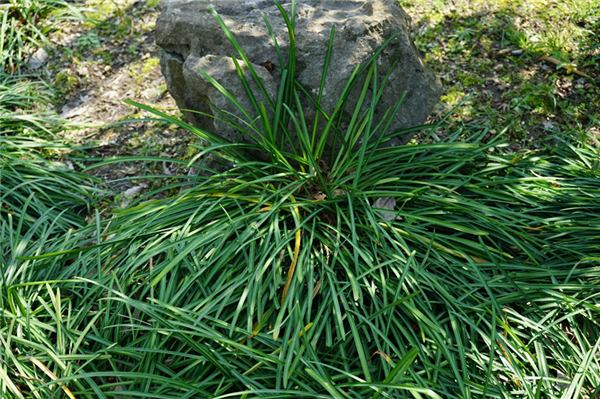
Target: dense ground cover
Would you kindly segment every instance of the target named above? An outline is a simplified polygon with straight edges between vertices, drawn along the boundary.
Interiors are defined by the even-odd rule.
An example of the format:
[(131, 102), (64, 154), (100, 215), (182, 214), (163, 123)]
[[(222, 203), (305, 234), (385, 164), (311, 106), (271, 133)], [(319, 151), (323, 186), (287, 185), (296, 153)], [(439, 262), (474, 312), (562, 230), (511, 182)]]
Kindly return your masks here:
[[(291, 78), (276, 105), (278, 120), (258, 119), (252, 129), (268, 133), (252, 145), (233, 145), (144, 104), (128, 103), (123, 109), (155, 119), (135, 122), (134, 129), (176, 132), (182, 143), (202, 138), (214, 144), (170, 154), (143, 144), (126, 150), (138, 156), (125, 165), (134, 165), (130, 180), (146, 178), (149, 191), (113, 204), (115, 183), (106, 187), (85, 172), (115, 167), (123, 159), (88, 160), (84, 154), (99, 155), (99, 148), (77, 147), (58, 132), (79, 115), (48, 112), (55, 90), (41, 79), (12, 69), (29, 54), (27, 41), (9, 33), (22, 26), (34, 27), (65, 15), (49, 7), (38, 20), (25, 21), (15, 2), (3, 8), (4, 48), (18, 49), (3, 60), (3, 99), (1, 113), (2, 184), (0, 218), (0, 391), (3, 397), (149, 398), (266, 397), (362, 398), (367, 397), (595, 397), (600, 384), (598, 306), (600, 215), (599, 151), (593, 107), (570, 116), (567, 101), (555, 109), (544, 103), (529, 117), (540, 118), (552, 111), (554, 127), (536, 141), (521, 141), (522, 151), (513, 145), (523, 132), (534, 132), (536, 127), (504, 120), (506, 114), (518, 119), (527, 113), (508, 107), (495, 114), (477, 94), (444, 124), (421, 129), (420, 144), (386, 149), (367, 144), (340, 152), (331, 168), (318, 162), (322, 151), (296, 111), (301, 91)], [(117, 2), (105, 3), (112, 25), (78, 25), (89, 30), (78, 51), (84, 53), (111, 42), (100, 34), (115, 28), (135, 42), (136, 11), (141, 21), (150, 3), (138, 2), (128, 8)], [(378, 73), (375, 61), (362, 71), (370, 76), (360, 101), (373, 105), (343, 132), (332, 114), (329, 134), (338, 134), (348, 142), (377, 128), (369, 123), (376, 100), (366, 94)], [(449, 29), (457, 9), (439, 2), (426, 13), (415, 2), (414, 17), (432, 26), (416, 36), (417, 44), (428, 48), (429, 29)], [(236, 165), (230, 171), (189, 176), (187, 170), (202, 169), (202, 153), (210, 153)], [(290, 122), (305, 138), (295, 154), (285, 153), (277, 144)], [(474, 62), (481, 59), (465, 51), (454, 57), (432, 51), (429, 57), (441, 57), (436, 69), (453, 61)], [(581, 43), (593, 36), (594, 8), (580, 18), (588, 30)], [(124, 144), (136, 137), (120, 126), (103, 130), (102, 135), (124, 135)], [(270, 162), (259, 162), (244, 155), (248, 147), (269, 154)], [(474, 48), (499, 32), (481, 26)], [(38, 85), (50, 94), (15, 89), (18, 84)], [(34, 1), (28, 11), (65, 3)], [(569, 80), (561, 68), (542, 78)], [(73, 137), (90, 137), (90, 129), (74, 131)], [(586, 60), (595, 60), (593, 50), (577, 53)], [(292, 59), (280, 61), (293, 77)], [(591, 75), (594, 63), (577, 67)], [(162, 173), (167, 162), (173, 174)]]

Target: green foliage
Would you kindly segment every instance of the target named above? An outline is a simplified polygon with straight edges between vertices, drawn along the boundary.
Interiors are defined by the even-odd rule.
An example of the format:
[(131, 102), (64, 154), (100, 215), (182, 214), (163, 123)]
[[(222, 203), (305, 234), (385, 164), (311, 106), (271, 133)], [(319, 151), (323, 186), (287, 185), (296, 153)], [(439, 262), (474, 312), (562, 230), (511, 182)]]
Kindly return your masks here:
[(98, 35), (95, 33), (91, 32), (80, 36), (77, 41), (77, 46), (82, 48), (89, 49), (95, 48), (100, 46), (101, 44)]
[(48, 83), (35, 76), (25, 73), (27, 66), (27, 58), (35, 48), (49, 47), (47, 35), (61, 19), (82, 17), (79, 9), (62, 0), (12, 0), (7, 4), (0, 4), (0, 135), (16, 135), (20, 134), (45, 136), (59, 130), (74, 128), (68, 121), (58, 117), (55, 112), (47, 111), (48, 106), (54, 101), (54, 91)]
[(588, 12), (585, 17), (590, 21), (587, 28), (591, 34), (582, 40), (581, 41), (581, 45), (583, 52), (590, 54), (595, 54), (594, 58), (597, 63), (600, 58), (597, 51), (600, 47), (600, 7), (596, 7)]
[[(5, 274), (15, 278), (3, 281), (3, 336), (15, 346), (3, 348), (10, 380), (46, 392), (36, 380), (20, 377), (37, 375), (31, 361), (11, 355), (16, 349), (45, 363), (80, 397), (105, 397), (116, 387), (143, 397), (242, 395), (251, 391), (260, 396), (365, 397), (379, 392), (401, 397), (412, 391), (435, 397), (516, 395), (540, 390), (548, 397), (557, 397), (556, 369), (573, 379), (573, 391), (599, 384), (593, 337), (598, 335), (594, 298), (598, 293), (597, 248), (588, 244), (598, 239), (598, 176), (597, 151), (584, 143), (562, 145), (553, 156), (489, 156), (479, 144), (446, 143), (402, 147), (375, 155), (372, 167), (366, 168), (361, 189), (320, 202), (299, 193), (309, 184), (285, 173), (268, 174), (270, 163), (248, 162), (213, 178), (198, 178), (198, 185), (175, 199), (142, 203), (65, 237), (24, 243)], [(395, 213), (403, 220), (387, 221), (371, 206), (379, 196), (394, 196), (399, 206)]]
[(5, 227), (19, 225), (17, 231), (27, 230), (34, 237), (45, 232), (49, 224), (53, 230), (63, 233), (72, 228), (81, 228), (84, 224), (84, 216), (88, 214), (97, 197), (104, 195), (104, 191), (92, 188), (98, 183), (87, 175), (76, 172), (63, 163), (49, 160), (41, 156), (42, 152), (71, 151), (71, 147), (34, 138), (0, 136), (0, 179), (2, 183), (2, 191), (0, 195), (0, 220)]
[(34, 47), (44, 47), (49, 43), (46, 36), (60, 19), (80, 16), (79, 9), (63, 1), (30, 0), (12, 1), (0, 6), (0, 199), (0, 221), (3, 231), (3, 251), (7, 248), (12, 249), (2, 261), (18, 254), (19, 248), (13, 248), (11, 244), (22, 239), (21, 245), (32, 239), (52, 236), (48, 231), (63, 234), (70, 229), (81, 228), (84, 224), (84, 218), (96, 201), (97, 196), (105, 195), (104, 191), (92, 187), (98, 183), (88, 176), (70, 169), (65, 163), (48, 159), (63, 156), (76, 148), (65, 144), (47, 141), (57, 132), (77, 127), (48, 109), (54, 98), (54, 92), (49, 84), (35, 76), (25, 74), (27, 55), (31, 53)]
[[(384, 121), (377, 125), (373, 117), (386, 77), (378, 75), (376, 55), (354, 73), (331, 114), (320, 108), (323, 83), (314, 99), (295, 81), (294, 2), (289, 16), (281, 11), (290, 32), (289, 59), (280, 58), (282, 82), (277, 100), (262, 105), (250, 88), (250, 78), (264, 91), (246, 56), (222, 23), (238, 54), (234, 61), (254, 107), (238, 117), (222, 112), (220, 119), (244, 132), (250, 141), (233, 143), (137, 103), (161, 122), (176, 124), (210, 142), (188, 164), (206, 172), (181, 183), (178, 197), (161, 200), (143, 198), (102, 218), (98, 211), (87, 225), (74, 213), (85, 190), (69, 198), (56, 197), (57, 188), (71, 177), (37, 168), (32, 182), (21, 172), (26, 189), (38, 181), (45, 196), (22, 194), (29, 203), (0, 221), (0, 389), (6, 398), (58, 397), (68, 392), (79, 399), (124, 396), (153, 398), (192, 397), (338, 398), (567, 397), (590, 393), (599, 383), (597, 297), (600, 291), (598, 272), (600, 221), (598, 142), (584, 132), (576, 140), (556, 134), (552, 153), (501, 154), (502, 142), (482, 143), (488, 129), (470, 133), (468, 141), (458, 142), (464, 132), (459, 129), (442, 141), (414, 146), (388, 147), (387, 137), (405, 132), (386, 132), (387, 124), (397, 109), (383, 110)], [(303, 118), (301, 103), (308, 100), (327, 127), (321, 132)], [(37, 197), (75, 215), (73, 223), (36, 203), (37, 216), (27, 215)], [(337, 117), (356, 88), (358, 103), (346, 124)], [(213, 171), (205, 161), (207, 153), (234, 166), (224, 172)], [(393, 209), (372, 207), (380, 198), (394, 198)], [(265, 154), (266, 162), (249, 155), (257, 152)], [(234, 104), (238, 101), (214, 82)]]
[(82, 9), (72, 6), (69, 2), (62, 0), (9, 0), (8, 2), (0, 5), (0, 58), (1, 74), (7, 73), (13, 74), (17, 71), (20, 75), (26, 57), (34, 47), (51, 47), (46, 35), (55, 28), (57, 22), (66, 18), (84, 18), (81, 13)]
[[(82, 125), (74, 123), (62, 118), (54, 111), (47, 109), (54, 101), (55, 92), (48, 83), (34, 78), (29, 79), (19, 75), (0, 74), (0, 120), (0, 137), (22, 135), (43, 138), (54, 136), (56, 132), (74, 129)], [(57, 77), (57, 83), (64, 79), (71, 84), (73, 78), (65, 75)]]

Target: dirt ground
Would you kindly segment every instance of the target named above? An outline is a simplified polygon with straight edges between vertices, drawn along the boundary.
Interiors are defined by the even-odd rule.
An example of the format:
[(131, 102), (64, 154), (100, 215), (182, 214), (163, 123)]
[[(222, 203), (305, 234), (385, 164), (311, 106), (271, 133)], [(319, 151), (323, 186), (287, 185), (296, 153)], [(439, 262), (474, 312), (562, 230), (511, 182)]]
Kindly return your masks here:
[[(82, 168), (100, 160), (105, 160), (115, 157), (140, 156), (186, 159), (191, 157), (189, 144), (198, 141), (194, 135), (171, 124), (141, 119), (150, 118), (150, 114), (124, 102), (130, 100), (147, 105), (178, 118), (183, 117), (168, 92), (160, 69), (157, 50), (154, 40), (153, 27), (159, 13), (156, 7), (147, 1), (92, 2), (88, 9), (99, 10), (104, 13), (87, 13), (97, 20), (92, 22), (66, 21), (50, 37), (55, 49), (47, 63), (47, 72), (58, 87), (62, 88), (62, 96), (58, 109), (59, 114), (75, 123), (86, 124), (86, 128), (66, 131), (63, 136), (80, 144), (94, 144), (93, 148), (86, 154), (93, 159), (80, 164)], [(110, 184), (118, 201), (127, 202), (127, 198), (119, 199), (119, 195), (137, 194), (150, 191), (153, 186), (167, 184), (171, 175), (187, 174), (191, 170), (166, 161), (114, 163), (88, 170), (90, 174)], [(164, 177), (145, 180), (139, 177), (156, 175)]]

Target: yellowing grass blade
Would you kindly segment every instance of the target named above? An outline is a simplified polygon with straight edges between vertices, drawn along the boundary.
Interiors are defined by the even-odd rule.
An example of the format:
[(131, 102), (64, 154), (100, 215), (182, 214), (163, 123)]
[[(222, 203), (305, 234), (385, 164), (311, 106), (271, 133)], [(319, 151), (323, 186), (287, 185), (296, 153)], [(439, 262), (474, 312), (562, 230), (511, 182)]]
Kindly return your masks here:
[[(25, 356), (24, 358), (29, 360), (33, 363), (49, 377), (54, 381), (58, 380), (58, 376), (57, 378), (44, 364), (34, 357), (30, 356)], [(68, 397), (72, 399), (76, 399), (74, 395), (71, 392), (62, 382), (58, 382), (59, 385)]]

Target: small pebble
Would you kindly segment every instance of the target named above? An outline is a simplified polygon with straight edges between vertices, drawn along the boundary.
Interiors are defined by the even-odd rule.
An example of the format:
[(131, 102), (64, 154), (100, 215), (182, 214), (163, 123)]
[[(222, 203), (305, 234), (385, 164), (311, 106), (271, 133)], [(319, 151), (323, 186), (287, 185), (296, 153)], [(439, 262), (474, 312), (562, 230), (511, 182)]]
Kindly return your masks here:
[(106, 65), (104, 68), (104, 72), (107, 73), (111, 71), (112, 69), (110, 65)]
[(511, 52), (511, 55), (516, 56), (520, 56), (524, 53), (523, 52), (522, 50), (515, 50)]

